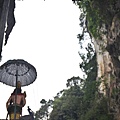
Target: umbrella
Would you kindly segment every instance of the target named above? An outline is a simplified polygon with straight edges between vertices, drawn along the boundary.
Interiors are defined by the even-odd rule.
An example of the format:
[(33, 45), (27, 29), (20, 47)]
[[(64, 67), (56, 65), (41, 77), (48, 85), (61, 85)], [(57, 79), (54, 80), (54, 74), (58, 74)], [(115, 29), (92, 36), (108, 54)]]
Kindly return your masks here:
[[(35, 67), (26, 61), (22, 59), (15, 59), (13, 60), (9, 60), (2, 65), (0, 67), (0, 82), (1, 82), (7, 85), (11, 86), (16, 87), (17, 83), (17, 81), (20, 81), (21, 82), (21, 86), (26, 86), (34, 82), (37, 76), (37, 73)], [(14, 111), (15, 117), (16, 119), (16, 105)], [(16, 102), (16, 98), (15, 96), (15, 100)]]
[(16, 59), (12, 60), (9, 60), (2, 65), (0, 67), (0, 82), (1, 82), (7, 85), (11, 86), (16, 87), (17, 81), (20, 81), (21, 82), (21, 86), (26, 86), (34, 82), (37, 76), (37, 73), (35, 67), (26, 61), (22, 59)]

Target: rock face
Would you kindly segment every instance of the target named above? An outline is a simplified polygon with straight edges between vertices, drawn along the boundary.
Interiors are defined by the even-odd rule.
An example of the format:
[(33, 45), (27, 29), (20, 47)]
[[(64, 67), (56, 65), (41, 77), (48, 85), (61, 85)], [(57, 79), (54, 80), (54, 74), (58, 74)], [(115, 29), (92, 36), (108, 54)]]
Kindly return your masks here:
[[(5, 44), (4, 45), (6, 45), (10, 34), (15, 24), (14, 10), (15, 8), (15, 0), (0, 0), (0, 60), (2, 57), (2, 49), (3, 45), (4, 41), (4, 36), (5, 38)], [(4, 35), (5, 32), (5, 37)]]
[(108, 104), (109, 106), (109, 112), (110, 114), (114, 114), (116, 120), (120, 120), (120, 14), (116, 14), (113, 18), (110, 26), (107, 30), (104, 28), (103, 26), (103, 31), (105, 31), (105, 30), (108, 32), (105, 34), (101, 34), (101, 40), (98, 40), (93, 38), (93, 41), (97, 55), (98, 71), (97, 79), (100, 79), (102, 82), (100, 86), (100, 92), (101, 92), (106, 96), (109, 98)]

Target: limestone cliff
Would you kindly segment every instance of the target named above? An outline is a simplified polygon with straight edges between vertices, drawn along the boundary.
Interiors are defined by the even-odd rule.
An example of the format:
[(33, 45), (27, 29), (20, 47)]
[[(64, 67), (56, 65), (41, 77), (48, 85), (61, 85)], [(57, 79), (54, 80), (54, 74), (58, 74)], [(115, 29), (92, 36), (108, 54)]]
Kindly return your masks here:
[[(101, 36), (100, 38), (102, 39), (95, 39), (93, 36), (92, 38), (97, 55), (98, 71), (97, 79), (100, 79), (102, 82), (100, 86), (100, 92), (104, 93), (104, 95), (108, 97), (109, 112), (110, 114), (114, 114), (116, 120), (120, 120), (120, 13), (118, 13), (114, 15), (110, 26), (109, 29), (102, 27), (104, 29), (100, 30), (102, 31), (100, 35)], [(108, 32), (105, 32), (106, 31)], [(103, 34), (104, 33), (106, 34)]]
[[(83, 22), (85, 17), (86, 19), (85, 23), (87, 30), (88, 33), (89, 31), (96, 53), (97, 57), (97, 61), (98, 67), (97, 65), (98, 70), (97, 77), (96, 79), (101, 81), (101, 83), (99, 87), (100, 92), (104, 94), (108, 99), (108, 103), (109, 109), (108, 107), (109, 114), (113, 114), (115, 116), (115, 120), (120, 120), (120, 0), (78, 0), (77, 3), (79, 6), (82, 11), (83, 9), (83, 14), (80, 18), (83, 28), (85, 28)], [(84, 34), (79, 37), (81, 40), (81, 36), (84, 36)], [(87, 31), (82, 31), (85, 32)]]

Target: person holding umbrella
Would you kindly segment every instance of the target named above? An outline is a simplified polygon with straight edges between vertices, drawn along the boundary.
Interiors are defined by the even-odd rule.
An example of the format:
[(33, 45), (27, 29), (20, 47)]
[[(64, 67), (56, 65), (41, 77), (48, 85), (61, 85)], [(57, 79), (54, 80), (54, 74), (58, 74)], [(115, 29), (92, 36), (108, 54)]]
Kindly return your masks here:
[[(21, 92), (21, 85), (20, 81), (17, 81), (17, 86), (14, 90), (13, 92), (6, 103), (6, 106), (10, 119), (11, 120), (15, 119), (14, 118), (14, 117), (17, 119), (19, 119), (21, 117), (22, 113), (22, 107), (24, 107), (26, 103), (26, 98), (25, 100), (26, 96), (26, 92), (22, 93)], [(14, 115), (15, 105), (16, 107), (16, 117), (14, 116)]]
[[(16, 112), (17, 114), (16, 110), (18, 109), (17, 105), (19, 102), (19, 108), (25, 107), (24, 106), (26, 102), (25, 99), (26, 92), (25, 94), (21, 93), (21, 87), (30, 85), (31, 84), (35, 81), (37, 77), (37, 73), (36, 69), (33, 65), (26, 61), (22, 59), (12, 59), (14, 60), (9, 60), (4, 63), (0, 66), (0, 82), (2, 82), (2, 83), (13, 87), (17, 87), (16, 88), (13, 93), (8, 100), (6, 104), (7, 110), (9, 107), (10, 103), (11, 103), (13, 107), (14, 105), (14, 115), (13, 113), (14, 117), (13, 120), (16, 120)], [(18, 99), (18, 94), (22, 94), (21, 95), (20, 99)], [(23, 105), (20, 104), (21, 99), (23, 101)], [(18, 85), (19, 84), (20, 84), (20, 89), (18, 89)], [(18, 84), (18, 81), (20, 82)]]

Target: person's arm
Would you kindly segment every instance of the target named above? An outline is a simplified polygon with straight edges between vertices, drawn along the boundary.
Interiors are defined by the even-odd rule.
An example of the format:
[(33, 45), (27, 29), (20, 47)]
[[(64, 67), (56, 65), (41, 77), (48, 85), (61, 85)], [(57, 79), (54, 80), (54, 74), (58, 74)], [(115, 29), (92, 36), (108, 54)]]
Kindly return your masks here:
[(6, 103), (6, 107), (7, 109), (9, 105), (11, 100), (11, 95)]
[(24, 107), (26, 103), (26, 100), (24, 96), (22, 97), (23, 105), (22, 107)]

